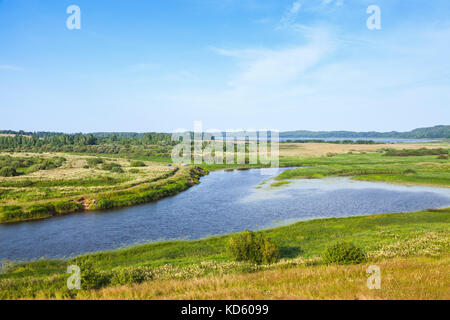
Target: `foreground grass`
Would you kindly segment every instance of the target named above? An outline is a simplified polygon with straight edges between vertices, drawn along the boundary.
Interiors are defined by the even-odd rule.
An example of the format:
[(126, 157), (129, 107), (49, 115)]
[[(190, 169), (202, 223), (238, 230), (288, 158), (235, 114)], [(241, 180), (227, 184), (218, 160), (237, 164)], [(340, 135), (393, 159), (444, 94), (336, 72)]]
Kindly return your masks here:
[[(407, 258), (417, 256), (439, 257), (450, 249), (450, 208), (408, 213), (386, 214), (357, 217), (324, 219), (300, 222), (291, 225), (263, 231), (280, 247), (280, 254), (283, 261), (277, 265), (260, 267), (244, 264), (237, 264), (232, 261), (226, 250), (230, 235), (209, 238), (196, 241), (176, 241), (146, 244), (124, 249), (96, 253), (89, 256), (97, 268), (107, 273), (118, 268), (134, 268), (142, 266), (153, 268), (156, 281), (197, 279), (207, 276), (219, 276), (257, 272), (284, 269), (288, 266), (303, 268), (317, 263), (317, 259), (329, 244), (339, 241), (350, 241), (356, 243), (365, 249), (371, 262), (382, 261), (389, 259), (403, 257)], [(67, 278), (66, 267), (76, 262), (76, 258), (66, 260), (43, 260), (27, 263), (14, 264), (5, 274), (0, 274), (0, 298), (6, 299), (25, 298), (35, 298), (82, 297), (86, 292), (68, 292), (65, 288)], [(155, 290), (163, 290), (157, 282), (152, 282)], [(448, 258), (445, 262), (448, 271)]]
[(297, 267), (286, 269), (261, 271), (249, 274), (236, 274), (220, 276), (211, 276), (187, 280), (179, 280), (153, 281), (136, 285), (108, 288), (97, 291), (85, 292), (79, 295), (78, 299), (185, 299), (189, 300), (200, 299), (240, 299), (244, 300), (263, 299), (387, 299), (450, 299), (450, 275), (448, 269), (450, 262), (450, 255), (444, 255), (440, 257), (416, 257), (388, 259), (375, 262), (381, 271), (381, 290), (369, 290), (366, 284), (369, 275), (365, 272), (369, 264), (346, 266), (330, 266), (322, 265)]

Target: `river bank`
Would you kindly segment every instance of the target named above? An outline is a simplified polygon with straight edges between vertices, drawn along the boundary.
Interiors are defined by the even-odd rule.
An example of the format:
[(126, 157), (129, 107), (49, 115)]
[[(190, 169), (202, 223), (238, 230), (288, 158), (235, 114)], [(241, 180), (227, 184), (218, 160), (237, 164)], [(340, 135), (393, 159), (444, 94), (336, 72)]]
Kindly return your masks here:
[[(63, 154), (57, 155), (66, 157), (66, 162), (62, 167), (47, 171), (40, 171), (11, 178), (3, 178), (0, 182), (0, 224), (11, 223), (43, 219), (75, 213), (124, 207), (158, 200), (181, 192), (198, 183), (200, 178), (209, 172), (199, 167), (187, 167), (121, 159), (98, 158), (74, 156)], [(85, 165), (85, 163), (93, 160), (97, 161), (90, 165)], [(52, 155), (46, 155), (47, 159)], [(108, 165), (106, 170), (104, 164)], [(137, 168), (133, 165), (137, 163)]]
[[(261, 231), (273, 240), (280, 247), (281, 264), (265, 267), (260, 267), (233, 262), (227, 251), (227, 245), (230, 235), (220, 236), (194, 241), (175, 241), (154, 243), (123, 249), (101, 252), (75, 258), (60, 260), (42, 260), (25, 263), (11, 264), (0, 277), (0, 299), (29, 298), (70, 298), (97, 297), (112, 298), (112, 292), (125, 292), (115, 298), (132, 298), (131, 283), (126, 290), (124, 286), (119, 290), (112, 289), (99, 295), (93, 291), (68, 291), (65, 286), (68, 275), (66, 271), (68, 265), (79, 263), (87, 259), (95, 264), (96, 268), (106, 273), (122, 268), (130, 268), (149, 267), (159, 276), (147, 283), (155, 289), (163, 292), (165, 280), (170, 287), (176, 281), (183, 281), (189, 279), (205, 279), (196, 281), (209, 282), (208, 277), (213, 277), (216, 282), (228, 274), (252, 277), (251, 274), (267, 269), (278, 270), (289, 269), (305, 271), (312, 266), (317, 266), (318, 270), (326, 268), (320, 261), (320, 255), (328, 245), (337, 241), (348, 241), (356, 243), (366, 251), (372, 263), (379, 261), (384, 264), (390, 264), (391, 259), (405, 259), (428, 256), (444, 265), (449, 265), (442, 255), (449, 251), (450, 239), (449, 229), (450, 219), (450, 208), (437, 210), (429, 210), (417, 212), (374, 215), (357, 217), (322, 219), (300, 222), (287, 226)], [(448, 276), (441, 272), (429, 274), (447, 282)], [(141, 298), (153, 297), (143, 291)], [(158, 298), (164, 298), (167, 294), (162, 294)], [(365, 274), (362, 265), (360, 273)], [(348, 268), (356, 270), (356, 266)], [(227, 298), (240, 297), (236, 295)], [(430, 286), (428, 290), (434, 291)]]

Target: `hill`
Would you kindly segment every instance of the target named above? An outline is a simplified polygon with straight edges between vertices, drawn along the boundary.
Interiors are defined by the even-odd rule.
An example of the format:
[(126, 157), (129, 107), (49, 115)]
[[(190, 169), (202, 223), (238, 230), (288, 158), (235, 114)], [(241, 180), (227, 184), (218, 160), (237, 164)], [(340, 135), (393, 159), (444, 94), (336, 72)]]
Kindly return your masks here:
[[(382, 132), (372, 131), (366, 132), (344, 131), (314, 131), (300, 130), (281, 132), (280, 135), (281, 138), (312, 138), (316, 139), (325, 138), (387, 138), (410, 139), (450, 139), (450, 125), (440, 125), (432, 127), (419, 128), (406, 132), (399, 132), (395, 131), (387, 132)], [(58, 132), (34, 132), (6, 130), (0, 130), (0, 134), (12, 136), (18, 135), (29, 136), (35, 136), (41, 138), (45, 138), (57, 136), (82, 136), (91, 135), (97, 138), (130, 138), (141, 139), (149, 135), (158, 137), (158, 140), (170, 140), (170, 133), (162, 133), (150, 132), (146, 133), (128, 132), (103, 132), (70, 134)], [(236, 136), (240, 136), (238, 132)]]
[(378, 132), (374, 131), (366, 132), (340, 131), (310, 131), (302, 130), (283, 132), (279, 133), (281, 138), (388, 138), (411, 139), (450, 139), (450, 125), (441, 125), (437, 126), (424, 128), (418, 128), (408, 132), (399, 132), (395, 131), (389, 132)]

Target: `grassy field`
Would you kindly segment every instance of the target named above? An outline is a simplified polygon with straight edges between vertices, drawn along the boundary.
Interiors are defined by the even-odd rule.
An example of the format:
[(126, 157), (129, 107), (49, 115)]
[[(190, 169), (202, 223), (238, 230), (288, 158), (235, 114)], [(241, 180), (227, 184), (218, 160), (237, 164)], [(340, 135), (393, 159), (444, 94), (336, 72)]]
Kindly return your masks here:
[[(57, 214), (63, 214), (83, 210), (94, 210), (131, 205), (155, 200), (184, 190), (191, 185), (197, 183), (199, 176), (204, 173), (193, 167), (169, 166), (160, 162), (140, 161), (114, 157), (98, 157), (67, 154), (21, 154), (4, 155), (9, 162), (15, 163), (14, 159), (20, 159), (24, 165), (17, 169), (14, 177), (0, 177), (0, 223), (47, 218)], [(56, 157), (65, 161), (59, 167), (47, 169), (40, 169), (34, 162), (42, 163)]]
[[(68, 260), (46, 260), (15, 264), (9, 267), (4, 274), (0, 274), (0, 299), (29, 298), (113, 298), (116, 293), (122, 298), (172, 298), (178, 292), (189, 289), (189, 282), (205, 285), (202, 297), (213, 296), (214, 292), (208, 292), (208, 288), (214, 288), (214, 283), (234, 283), (236, 290), (226, 291), (216, 297), (240, 298), (253, 278), (259, 278), (263, 287), (265, 276), (273, 272), (286, 281), (291, 273), (300, 274), (305, 272), (314, 274), (313, 278), (321, 279), (321, 273), (330, 277), (335, 273), (349, 274), (350, 279), (358, 275), (363, 276), (359, 281), (364, 281), (364, 266), (325, 266), (321, 261), (321, 254), (329, 244), (342, 240), (357, 243), (367, 252), (369, 263), (382, 264), (392, 269), (394, 273), (402, 273), (401, 263), (411, 266), (401, 277), (406, 280), (413, 270), (420, 267), (413, 261), (423, 261), (430, 264), (429, 277), (448, 284), (449, 279), (447, 254), (450, 248), (450, 209), (443, 209), (409, 213), (387, 214), (358, 217), (325, 219), (301, 222), (288, 226), (262, 231), (279, 246), (281, 261), (271, 265), (257, 265), (233, 261), (226, 249), (230, 235), (195, 241), (176, 241), (146, 244), (130, 248), (97, 253)], [(68, 276), (65, 272), (68, 265), (80, 263), (85, 260), (92, 261), (96, 268), (106, 274), (122, 269), (130, 270), (145, 267), (151, 270), (153, 280), (136, 287), (118, 288), (107, 288), (101, 291), (69, 291), (64, 287)], [(411, 290), (407, 295), (421, 298), (436, 296), (449, 299), (448, 292), (444, 296), (440, 286), (434, 287), (437, 280), (425, 283), (416, 277), (410, 280), (415, 284), (407, 287), (408, 283), (404, 283), (404, 289)], [(328, 283), (326, 276), (320, 284), (324, 290), (329, 286), (334, 286), (334, 290), (339, 290), (339, 281)], [(294, 291), (281, 297), (283, 283), (272, 290), (281, 290), (271, 298), (291, 298)], [(383, 293), (385, 298), (401, 298), (402, 285), (391, 296), (389, 291)], [(328, 296), (321, 295), (319, 291), (310, 298), (332, 298), (335, 291), (331, 290)], [(353, 298), (350, 290), (345, 296), (343, 291), (336, 298), (342, 297)], [(172, 286), (180, 286), (180, 291), (167, 291)], [(304, 297), (302, 291), (298, 287), (297, 296)], [(186, 291), (184, 296), (180, 294), (180, 298), (190, 296)], [(240, 282), (240, 277), (248, 279)], [(393, 286), (397, 278), (392, 278)], [(267, 291), (266, 298), (271, 294)]]
[[(211, 299), (407, 299), (449, 299), (450, 208), (415, 212), (305, 221), (286, 226), (263, 231), (279, 248), (281, 261), (270, 265), (259, 265), (234, 261), (227, 250), (231, 235), (214, 237), (196, 241), (177, 241), (154, 243), (62, 260), (42, 260), (26, 263), (6, 263), (0, 278), (0, 299)], [(16, 176), (0, 178), (0, 219), (6, 222), (47, 217), (69, 211), (111, 208), (147, 202), (185, 190), (209, 170), (226, 169), (243, 169), (259, 165), (202, 165), (204, 171), (194, 167), (168, 166), (167, 161), (145, 157), (129, 159), (114, 155), (48, 154), (21, 154), (11, 156), (33, 159), (17, 169)], [(415, 145), (408, 144), (386, 145), (349, 145), (302, 143), (280, 144), (280, 166), (303, 166), (284, 171), (270, 187), (282, 186), (297, 178), (320, 178), (328, 176), (347, 176), (362, 180), (446, 187), (450, 185), (450, 167), (447, 154), (440, 152), (449, 150), (449, 144)], [(324, 264), (320, 256), (328, 246), (339, 241), (346, 241), (358, 244), (367, 254), (368, 262), (361, 265), (337, 266)], [(108, 279), (99, 290), (68, 290), (65, 285), (69, 275), (65, 272), (69, 265), (89, 263), (103, 279)], [(382, 290), (368, 290), (365, 285), (367, 264), (376, 264), (382, 268)], [(113, 281), (118, 275), (131, 274), (144, 271), (147, 278), (142, 284), (127, 278), (125, 285)], [(56, 168), (37, 170), (44, 159), (65, 158)], [(430, 155), (421, 149), (425, 146), (429, 149), (442, 149), (436, 154)], [(398, 149), (416, 150), (406, 152)]]
[(201, 278), (186, 280), (159, 280), (128, 286), (122, 286), (81, 293), (79, 299), (146, 299), (165, 299), (200, 300), (217, 299), (221, 300), (238, 299), (242, 300), (299, 299), (337, 299), (341, 300), (406, 299), (420, 300), (422, 299), (445, 300), (450, 298), (450, 283), (448, 269), (450, 262), (450, 255), (445, 255), (439, 258), (429, 257), (397, 258), (375, 262), (381, 268), (381, 290), (369, 290), (366, 284), (368, 276), (366, 271), (369, 264), (346, 266), (333, 265), (305, 266), (285, 269), (269, 270), (246, 274), (235, 274), (220, 276), (211, 275)]
[(393, 143), (377, 144), (344, 144), (322, 143), (280, 143), (280, 155), (282, 158), (297, 157), (310, 157), (325, 156), (330, 153), (333, 154), (342, 154), (351, 152), (354, 153), (364, 153), (362, 152), (370, 153), (379, 151), (381, 149), (406, 149), (437, 148), (449, 148), (450, 146), (449, 142), (443, 141), (442, 142), (426, 143), (399, 143), (391, 144)]
[[(254, 168), (263, 166), (259, 164), (201, 164), (202, 169), (174, 165), (168, 166), (170, 159), (140, 156), (131, 160), (118, 155), (92, 154), (45, 153), (41, 154), (27, 153), (2, 153), (0, 157), (0, 223), (5, 223), (38, 219), (85, 210), (93, 210), (127, 206), (156, 200), (168, 195), (173, 195), (198, 182), (198, 178), (209, 170)], [(301, 166), (305, 167), (284, 172), (276, 179), (285, 180), (296, 178), (319, 178), (331, 175), (350, 176), (354, 179), (440, 186), (450, 186), (450, 165), (448, 160), (448, 143), (418, 144), (376, 144), (372, 145), (315, 143), (281, 143), (280, 148), (280, 166)], [(429, 150), (443, 149), (447, 154), (415, 156), (386, 156), (390, 150), (408, 149), (423, 152), (424, 146)], [(288, 181), (273, 182), (273, 187), (285, 185)]]
[[(371, 181), (379, 181), (404, 184), (426, 185), (446, 187), (450, 186), (450, 163), (448, 159), (448, 155), (390, 156), (386, 149), (379, 146), (375, 150), (359, 152), (352, 151), (342, 154), (329, 153), (326, 155), (318, 157), (301, 157), (301, 148), (295, 153), (291, 150), (286, 153), (281, 151), (281, 156), (280, 163), (284, 166), (302, 166), (303, 168), (290, 169), (285, 171), (276, 178), (279, 180), (287, 180), (297, 178), (322, 178), (328, 176), (351, 176), (353, 179)], [(448, 145), (441, 146), (442, 150), (448, 152)], [(428, 150), (437, 150), (429, 147)]]

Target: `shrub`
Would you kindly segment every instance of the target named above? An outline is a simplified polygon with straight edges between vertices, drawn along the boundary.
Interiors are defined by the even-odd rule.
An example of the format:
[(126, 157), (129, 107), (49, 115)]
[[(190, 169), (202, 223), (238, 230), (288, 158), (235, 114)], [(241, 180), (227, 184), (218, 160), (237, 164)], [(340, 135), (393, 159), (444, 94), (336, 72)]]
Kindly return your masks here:
[(402, 172), (405, 174), (413, 174), (418, 173), (414, 170), (412, 169), (408, 169)]
[(137, 169), (131, 169), (130, 168), (129, 173), (131, 173), (135, 174), (141, 172)]
[(13, 177), (18, 175), (18, 174), (14, 168), (10, 167), (4, 167), (0, 169), (0, 176), (3, 177)]
[(132, 167), (144, 167), (146, 166), (144, 162), (140, 161), (132, 161), (130, 165)]
[(70, 213), (75, 212), (82, 209), (83, 207), (82, 205), (73, 201), (59, 201), (54, 204), (55, 209), (57, 213)]
[(44, 160), (43, 160), (38, 164), (37, 165), (37, 169), (40, 170), (49, 170), (54, 169), (58, 166), (55, 163), (50, 160), (46, 159)]
[(101, 164), (103, 163), (103, 159), (99, 158), (90, 158), (86, 160), (87, 164), (87, 165), (89, 168), (93, 168), (97, 166), (95, 165)]
[(55, 207), (53, 204), (49, 203), (47, 204), (35, 204), (28, 207), (26, 211), (32, 216), (43, 216), (52, 215), (55, 213), (56, 213)]
[(101, 199), (100, 201), (99, 199), (95, 208), (100, 210), (113, 208), (114, 206), (114, 202), (113, 200)]
[(322, 256), (323, 260), (326, 264), (358, 264), (366, 261), (366, 255), (364, 251), (360, 248), (356, 246), (351, 243), (344, 242), (340, 242), (328, 247)]
[(25, 214), (20, 206), (2, 206), (4, 207), (0, 207), (0, 221), (4, 222), (16, 220), (15, 219), (21, 218), (25, 216)]
[(114, 173), (123, 173), (124, 171), (120, 166), (116, 166), (114, 167), (110, 170), (110, 171)]
[(61, 157), (53, 157), (55, 158), (41, 159), (43, 158), (36, 159), (37, 163), (32, 165), (28, 168), (27, 173), (32, 173), (41, 170), (49, 170), (57, 168), (61, 166), (66, 161), (67, 161), (65, 158)]
[(442, 154), (438, 156), (437, 159), (442, 160), (448, 160), (448, 155), (446, 155)]
[(442, 148), (434, 149), (420, 148), (422, 149), (404, 149), (400, 150), (392, 149), (387, 149), (386, 153), (383, 155), (388, 156), (417, 156), (438, 155), (448, 155), (448, 150)]
[(110, 284), (114, 286), (124, 285), (128, 285), (137, 283), (141, 283), (145, 281), (153, 279), (153, 272), (151, 268), (145, 267), (139, 267), (135, 268), (125, 268), (113, 269), (110, 280)]
[(122, 173), (123, 171), (121, 167), (121, 165), (114, 163), (103, 163), (101, 167), (102, 170), (107, 170), (113, 172)]
[(257, 264), (268, 263), (273, 263), (277, 261), (279, 257), (279, 251), (276, 245), (272, 242), (271, 242), (267, 236), (261, 233), (255, 233), (247, 230), (242, 233), (232, 236), (229, 242), (229, 251), (235, 260), (240, 261), (249, 261)]
[(96, 268), (90, 258), (83, 257), (85, 258), (80, 258), (75, 261), (75, 265), (79, 266), (81, 273), (81, 287), (83, 290), (98, 289), (104, 286), (106, 286), (109, 282), (108, 276), (103, 272)]

